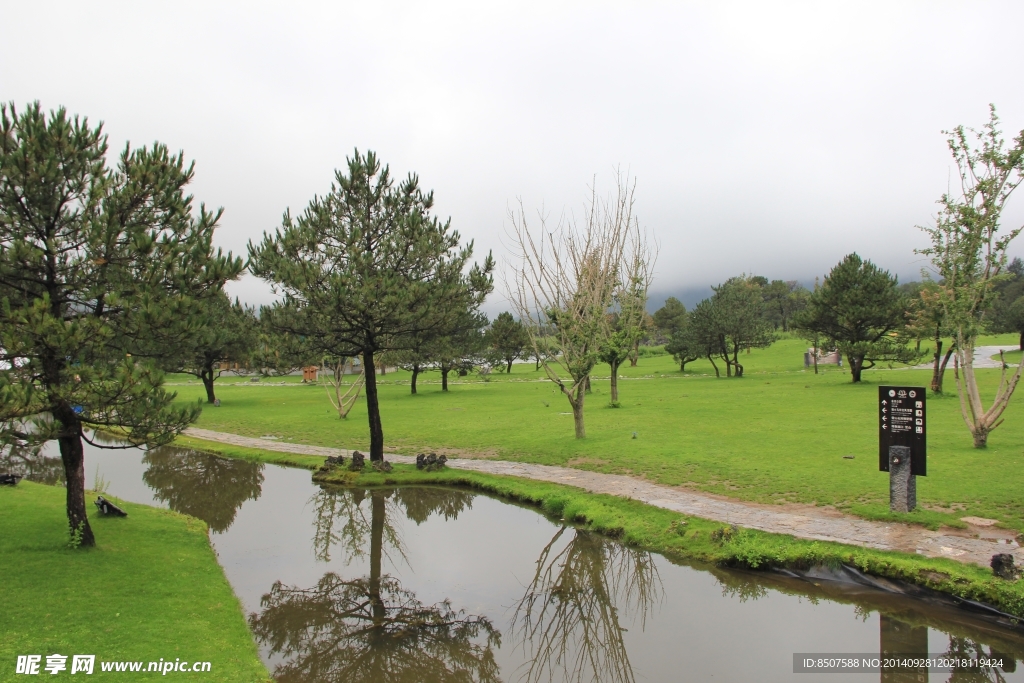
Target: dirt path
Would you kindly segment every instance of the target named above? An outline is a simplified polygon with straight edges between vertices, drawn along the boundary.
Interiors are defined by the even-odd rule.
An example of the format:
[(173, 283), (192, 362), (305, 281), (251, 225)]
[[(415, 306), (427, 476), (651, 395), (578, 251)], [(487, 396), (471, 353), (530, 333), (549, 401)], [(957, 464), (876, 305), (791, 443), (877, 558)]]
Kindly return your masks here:
[[(562, 467), (486, 459), (455, 458), (447, 462), (452, 468), (552, 482), (576, 487), (592, 492), (621, 496), (684, 514), (774, 533), (787, 534), (801, 539), (828, 541), (879, 549), (921, 554), (932, 557), (944, 557), (987, 567), (993, 554), (1010, 552), (1014, 555), (1017, 563), (1024, 561), (1024, 551), (1013, 538), (1013, 532), (992, 527), (972, 526), (966, 531), (931, 531), (918, 526), (870, 521), (811, 507), (799, 512), (716, 497), (710, 495), (648, 482), (628, 476), (607, 474)], [(190, 427), (185, 434), (199, 439), (271, 451), (320, 456), (349, 455), (350, 451), (247, 437)], [(414, 464), (414, 457), (389, 454), (385, 457), (394, 463)]]

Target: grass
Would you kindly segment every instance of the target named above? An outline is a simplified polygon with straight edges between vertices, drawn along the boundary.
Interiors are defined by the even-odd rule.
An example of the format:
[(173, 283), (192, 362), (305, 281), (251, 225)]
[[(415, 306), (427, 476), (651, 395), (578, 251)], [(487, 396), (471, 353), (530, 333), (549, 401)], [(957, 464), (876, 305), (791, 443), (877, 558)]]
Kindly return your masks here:
[[(182, 660), (212, 662), (210, 673), (173, 673), (174, 680), (266, 681), (270, 678), (259, 657), (238, 602), (209, 544), (204, 522), (166, 510), (117, 501), (130, 515), (126, 518), (90, 516), (99, 544), (94, 549), (68, 549), (63, 489), (24, 481), (15, 487), (0, 487), (0, 573), (3, 577), (4, 607), (0, 614), (0, 680), (13, 679), (17, 655), (32, 654), (48, 655), (56, 653), (68, 655), (68, 669), (58, 677), (70, 676), (71, 654), (96, 654), (93, 680), (124, 680), (125, 673), (101, 673), (100, 661), (133, 661)], [(133, 681), (164, 680), (160, 673), (127, 674)]]
[[(682, 374), (670, 356), (652, 356), (623, 369), (619, 408), (610, 408), (606, 365), (597, 368), (586, 410), (587, 439), (575, 440), (568, 403), (532, 364), (515, 365), (511, 375), (492, 374), (487, 382), (475, 375), (453, 379), (449, 393), (441, 393), (437, 373), (422, 375), (417, 396), (409, 393), (408, 372), (391, 372), (381, 378), (380, 395), (386, 450), (409, 454), (426, 451), (485, 456), (640, 476), (653, 481), (761, 503), (828, 505), (869, 519), (896, 519), (928, 525), (964, 526), (958, 518), (968, 515), (997, 519), (1006, 527), (1024, 531), (1024, 416), (1015, 398), (986, 450), (974, 449), (962, 419), (950, 370), (946, 386), (955, 393), (929, 398), (929, 476), (918, 479), (919, 510), (907, 516), (889, 513), (887, 477), (878, 471), (876, 398), (878, 384), (928, 385), (930, 371), (896, 367), (866, 371), (862, 384), (852, 384), (848, 373), (829, 365), (817, 375), (802, 368), (803, 340), (783, 338), (769, 348), (744, 355), (745, 377), (716, 380), (707, 361), (689, 364)], [(367, 450), (366, 405), (360, 400), (346, 421), (336, 418), (322, 386), (292, 384), (224, 384), (217, 389), (223, 405), (205, 408), (197, 427), (252, 436), (274, 435), (298, 443)], [(997, 370), (980, 370), (982, 392), (991, 397), (998, 379)], [(195, 401), (204, 395), (200, 384), (177, 386), (180, 400)], [(1013, 343), (1014, 334), (982, 339), (984, 343)]]
[(615, 496), (588, 493), (566, 486), (511, 477), (445, 469), (435, 472), (422, 472), (409, 465), (395, 465), (391, 474), (373, 472), (355, 473), (339, 468), (327, 473), (314, 475), (315, 481), (346, 486), (383, 486), (436, 484), (468, 487), (540, 507), (548, 515), (582, 525), (633, 546), (660, 553), (677, 560), (705, 562), (723, 566), (754, 569), (771, 567), (808, 568), (821, 565), (836, 567), (845, 564), (870, 574), (896, 579), (960, 597), (985, 603), (1011, 614), (1024, 617), (1024, 582), (998, 579), (989, 570), (950, 560), (861, 548), (826, 542), (814, 542), (748, 529), (736, 529), (711, 521), (683, 515)]

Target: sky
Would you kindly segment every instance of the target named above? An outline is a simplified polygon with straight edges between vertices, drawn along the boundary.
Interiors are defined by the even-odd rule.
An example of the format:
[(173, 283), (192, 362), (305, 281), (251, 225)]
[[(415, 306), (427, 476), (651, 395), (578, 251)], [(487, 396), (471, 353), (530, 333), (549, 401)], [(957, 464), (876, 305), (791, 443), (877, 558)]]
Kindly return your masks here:
[[(414, 172), (435, 195), (435, 212), (474, 244), (476, 259), (491, 251), (500, 262), (509, 256), (509, 209), (519, 204), (552, 217), (582, 209), (590, 183), (610, 193), (618, 167), (636, 181), (636, 215), (660, 246), (651, 303), (673, 294), (689, 302), (726, 278), (743, 273), (810, 283), (853, 250), (906, 280), (918, 279), (927, 262), (913, 250), (927, 245), (917, 226), (931, 223), (939, 196), (958, 181), (942, 132), (958, 125), (981, 127), (996, 104), (1007, 138), (1024, 128), (1019, 29), (1024, 23), (1024, 2), (758, 2), (274, 3), (148, 2), (32, 3), (3, 0), (0, 27), (0, 101), (65, 108), (104, 124), (113, 151), (158, 140), (196, 161), (195, 201), (226, 210), (215, 242), (237, 254), (278, 226), (286, 208), (298, 214), (315, 195), (325, 193), (353, 150), (374, 150), (399, 178)], [(248, 276), (228, 288), (246, 303), (270, 302), (268, 285)], [(1023, 196), (1011, 200), (1003, 219), (1008, 228), (1024, 223)], [(500, 276), (485, 309), (492, 315), (507, 308)], [(1010, 254), (1024, 255), (1024, 237)]]

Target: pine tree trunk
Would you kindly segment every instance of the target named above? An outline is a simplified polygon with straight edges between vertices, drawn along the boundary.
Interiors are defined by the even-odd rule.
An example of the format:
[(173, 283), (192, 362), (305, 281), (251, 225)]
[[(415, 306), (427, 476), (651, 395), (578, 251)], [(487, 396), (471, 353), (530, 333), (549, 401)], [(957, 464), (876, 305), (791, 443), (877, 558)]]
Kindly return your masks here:
[(414, 364), (412, 368), (411, 381), (411, 394), (417, 394), (417, 380), (420, 370), (418, 365)]
[(861, 382), (861, 374), (863, 363), (863, 355), (850, 355), (849, 358), (850, 369), (853, 383)]
[(445, 365), (441, 365), (442, 381), (442, 391), (447, 393), (448, 389), (448, 375), (450, 371), (449, 367)]
[(617, 378), (620, 361), (616, 360), (610, 364), (611, 370), (611, 378), (610, 382), (611, 386), (611, 403), (618, 403), (619, 399), (618, 392)]
[(714, 361), (713, 357), (710, 355), (706, 356), (711, 363), (712, 364), (715, 371), (716, 378), (720, 378), (720, 373), (717, 365)]
[(208, 403), (211, 404), (215, 403), (216, 399), (214, 391), (214, 381), (215, 381), (213, 365), (212, 363), (208, 363), (201, 369), (201, 378), (206, 390)]
[(366, 398), (370, 436), (370, 461), (383, 461), (383, 435), (376, 383), (376, 370), (372, 352), (366, 351), (363, 355), (365, 382)]
[(66, 508), (70, 532), (73, 538), (78, 538), (78, 545), (82, 547), (95, 547), (95, 539), (87, 516), (85, 495), (84, 450), (80, 433), (80, 424), (76, 421), (66, 422), (62, 420), (65, 432), (73, 431), (75, 435), (59, 437), (58, 442), (65, 473), (66, 487)]
[(511, 374), (512, 367), (514, 359), (509, 359), (507, 362), (507, 366), (506, 373)]
[(591, 379), (589, 375), (586, 377), (585, 384), (585, 393), (587, 393), (588, 394), (592, 392), (591, 385)]

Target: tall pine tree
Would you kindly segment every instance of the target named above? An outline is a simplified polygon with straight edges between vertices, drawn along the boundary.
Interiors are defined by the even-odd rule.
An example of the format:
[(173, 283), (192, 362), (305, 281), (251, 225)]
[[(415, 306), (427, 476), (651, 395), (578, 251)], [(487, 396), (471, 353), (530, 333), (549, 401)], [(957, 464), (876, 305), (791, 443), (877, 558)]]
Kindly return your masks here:
[(316, 351), (331, 356), (361, 356), (365, 373), (365, 391), (369, 423), (371, 460), (382, 460), (384, 439), (377, 394), (374, 355), (408, 349), (415, 333), (447, 329), (459, 316), (474, 312), (492, 288), (493, 258), (465, 270), (472, 253), (472, 243), (460, 248), (460, 235), (431, 215), (434, 194), (421, 191), (416, 175), (396, 184), (372, 151), (362, 155), (356, 150), (345, 172), (337, 171), (329, 194), (314, 198), (298, 219), (286, 212), (281, 229), (249, 247), (251, 271), (284, 292), (285, 303), (301, 313), (291, 317), (290, 332), (300, 334)]
[(36, 103), (19, 114), (13, 105), (0, 107), (0, 446), (57, 439), (67, 484), (67, 513), (74, 543), (88, 547), (95, 544), (86, 513), (83, 439), (89, 440), (88, 427), (118, 427), (130, 443), (166, 444), (198, 416), (198, 405), (173, 405), (174, 394), (164, 390), (157, 362), (206, 325), (199, 302), (218, 293), (226, 280), (239, 276), (243, 262), (212, 248), (212, 237), (221, 213), (201, 208), (193, 213), (192, 198), (183, 192), (194, 170), (160, 144), (137, 149), (126, 146), (114, 170), (107, 167), (107, 141), (101, 129), (60, 109), (47, 116)]

